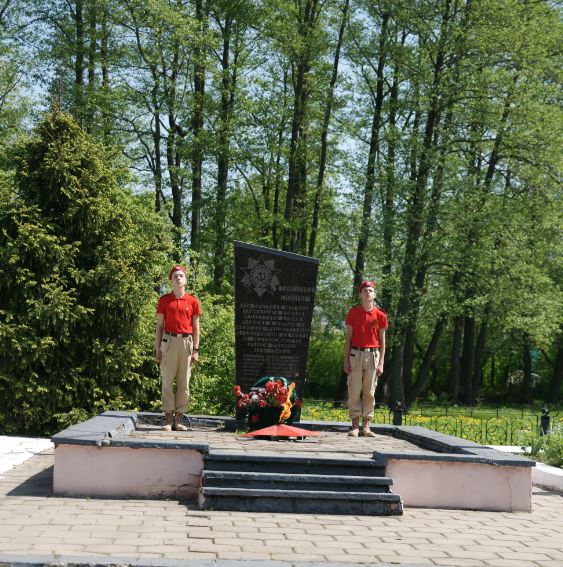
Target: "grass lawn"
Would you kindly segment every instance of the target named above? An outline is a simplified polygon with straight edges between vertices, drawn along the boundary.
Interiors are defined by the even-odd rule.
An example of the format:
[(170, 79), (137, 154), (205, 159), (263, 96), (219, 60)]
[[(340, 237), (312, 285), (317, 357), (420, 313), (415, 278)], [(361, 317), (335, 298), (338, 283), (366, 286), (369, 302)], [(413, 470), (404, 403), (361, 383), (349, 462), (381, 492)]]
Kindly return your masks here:
[[(464, 416), (478, 419), (501, 418), (510, 419), (537, 418), (541, 415), (543, 406), (539, 405), (532, 408), (528, 407), (490, 406), (482, 405), (478, 406), (444, 405), (422, 403), (409, 408), (407, 415), (412, 416), (425, 416), (430, 417), (439, 416), (443, 417), (452, 416), (457, 417)], [(349, 421), (347, 407), (334, 407), (332, 401), (305, 399), (303, 402), (302, 419), (307, 420), (330, 421)], [(563, 424), (563, 407), (550, 407), (549, 412), (553, 422)], [(377, 407), (373, 422), (378, 422), (378, 418), (386, 422), (389, 411), (387, 407)]]

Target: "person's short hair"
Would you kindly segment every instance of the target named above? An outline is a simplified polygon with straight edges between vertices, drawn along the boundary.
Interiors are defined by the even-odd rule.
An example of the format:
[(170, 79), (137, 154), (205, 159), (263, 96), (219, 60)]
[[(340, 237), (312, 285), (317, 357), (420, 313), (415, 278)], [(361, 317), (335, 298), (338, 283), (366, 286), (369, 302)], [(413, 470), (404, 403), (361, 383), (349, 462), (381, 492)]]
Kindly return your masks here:
[(373, 281), (363, 281), (359, 286), (358, 290), (358, 294), (360, 294), (365, 287), (373, 287), (375, 290), (376, 286), (376, 283)]
[(168, 275), (168, 277), (169, 281), (172, 277), (173, 273), (177, 271), (182, 271), (186, 276), (186, 271), (184, 267), (180, 265), (174, 265), (171, 269)]

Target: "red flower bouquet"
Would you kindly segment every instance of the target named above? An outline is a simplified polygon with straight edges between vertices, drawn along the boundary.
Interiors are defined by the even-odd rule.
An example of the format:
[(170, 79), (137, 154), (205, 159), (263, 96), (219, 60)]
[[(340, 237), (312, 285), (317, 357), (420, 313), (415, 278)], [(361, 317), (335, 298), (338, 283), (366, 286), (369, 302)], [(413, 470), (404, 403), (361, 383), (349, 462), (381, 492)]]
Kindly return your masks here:
[(253, 429), (260, 428), (279, 423), (292, 423), (300, 414), (301, 402), (296, 396), (294, 383), (288, 384), (286, 378), (265, 377), (256, 382), (249, 393), (244, 393), (238, 385), (234, 385), (233, 392), (236, 398), (237, 415), (248, 414), (249, 427)]

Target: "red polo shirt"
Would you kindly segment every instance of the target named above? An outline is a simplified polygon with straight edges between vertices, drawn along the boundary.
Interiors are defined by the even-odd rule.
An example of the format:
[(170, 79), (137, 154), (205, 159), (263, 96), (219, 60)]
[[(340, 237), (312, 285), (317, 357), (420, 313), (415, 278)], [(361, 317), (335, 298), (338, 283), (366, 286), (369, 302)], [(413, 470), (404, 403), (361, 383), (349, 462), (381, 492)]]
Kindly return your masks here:
[(375, 348), (380, 347), (379, 338), (379, 331), (388, 327), (387, 315), (384, 311), (374, 306), (370, 311), (365, 311), (360, 304), (350, 309), (345, 322), (347, 326), (351, 326), (353, 329), (351, 344), (352, 347)]
[(157, 311), (158, 314), (164, 314), (164, 328), (165, 332), (176, 333), (193, 333), (192, 317), (195, 315), (199, 316), (201, 312), (199, 301), (193, 296), (186, 293), (180, 298), (176, 298), (173, 292), (161, 296), (158, 302)]

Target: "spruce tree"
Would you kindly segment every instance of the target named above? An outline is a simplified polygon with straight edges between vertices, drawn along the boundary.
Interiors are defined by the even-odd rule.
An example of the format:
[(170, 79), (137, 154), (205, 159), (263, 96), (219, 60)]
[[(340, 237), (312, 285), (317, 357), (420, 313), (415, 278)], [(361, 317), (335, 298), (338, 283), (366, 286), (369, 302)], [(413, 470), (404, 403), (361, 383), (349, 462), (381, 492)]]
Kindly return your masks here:
[(151, 197), (135, 194), (123, 187), (127, 182), (127, 171), (119, 165), (118, 154), (96, 143), (66, 114), (54, 111), (41, 122), (32, 138), (16, 151), (13, 183), (4, 178), (0, 208), (0, 431), (22, 434), (50, 434), (63, 424), (107, 408), (139, 407), (158, 398), (158, 378), (153, 360), (155, 287), (164, 270), (169, 244), (162, 218), (151, 211)]

